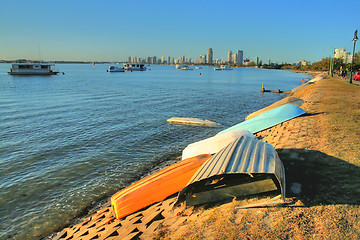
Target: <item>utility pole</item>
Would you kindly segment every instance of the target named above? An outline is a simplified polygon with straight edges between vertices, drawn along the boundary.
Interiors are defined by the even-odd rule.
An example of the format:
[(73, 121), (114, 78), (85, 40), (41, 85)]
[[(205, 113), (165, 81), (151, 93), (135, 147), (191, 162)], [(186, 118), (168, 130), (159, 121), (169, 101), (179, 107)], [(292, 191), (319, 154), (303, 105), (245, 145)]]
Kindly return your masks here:
[(333, 76), (333, 47), (332, 45), (331, 50), (330, 64), (329, 69), (329, 75)]
[(351, 70), (350, 75), (349, 83), (352, 83), (353, 71), (353, 65), (355, 50), (356, 41), (358, 40), (357, 33), (358, 30), (356, 30), (354, 34), (354, 37), (352, 41), (354, 42), (353, 51), (351, 66)]

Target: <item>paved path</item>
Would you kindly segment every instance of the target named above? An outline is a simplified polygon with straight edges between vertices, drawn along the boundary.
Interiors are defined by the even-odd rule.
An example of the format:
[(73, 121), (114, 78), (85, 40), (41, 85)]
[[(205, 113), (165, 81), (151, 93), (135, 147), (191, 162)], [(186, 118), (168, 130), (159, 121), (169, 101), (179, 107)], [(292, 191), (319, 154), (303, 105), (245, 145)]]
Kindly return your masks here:
[[(333, 77), (335, 77), (344, 81), (349, 82), (350, 75), (346, 76), (348, 77), (344, 79), (340, 77), (342, 76), (336, 75), (338, 74), (333, 74)], [(352, 83), (353, 84), (355, 85), (360, 86), (360, 80), (353, 80)]]

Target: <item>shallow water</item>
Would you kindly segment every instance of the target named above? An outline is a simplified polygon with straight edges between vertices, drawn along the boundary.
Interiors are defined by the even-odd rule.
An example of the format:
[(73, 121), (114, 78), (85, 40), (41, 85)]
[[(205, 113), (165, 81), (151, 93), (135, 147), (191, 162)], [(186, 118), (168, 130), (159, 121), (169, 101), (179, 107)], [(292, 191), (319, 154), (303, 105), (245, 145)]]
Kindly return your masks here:
[[(181, 151), (189, 144), (214, 135), (221, 130), (243, 121), (246, 115), (281, 99), (285, 95), (268, 93), (262, 95), (260, 91), (262, 82), (269, 89), (279, 89), (287, 91), (299, 85), (299, 80), (307, 76), (287, 71), (255, 69), (235, 69), (231, 71), (215, 71), (209, 67), (191, 71), (180, 71), (171, 66), (149, 66), (146, 72), (106, 73), (107, 65), (56, 64), (57, 68), (66, 75), (48, 76), (11, 76), (6, 73), (11, 64), (0, 64), (0, 227), (0, 238), (31, 239), (37, 236), (43, 236), (66, 224), (84, 208), (94, 202), (117, 191), (159, 163), (181, 155)], [(166, 118), (175, 117), (193, 117), (212, 120), (223, 125), (216, 128), (166, 124)]]

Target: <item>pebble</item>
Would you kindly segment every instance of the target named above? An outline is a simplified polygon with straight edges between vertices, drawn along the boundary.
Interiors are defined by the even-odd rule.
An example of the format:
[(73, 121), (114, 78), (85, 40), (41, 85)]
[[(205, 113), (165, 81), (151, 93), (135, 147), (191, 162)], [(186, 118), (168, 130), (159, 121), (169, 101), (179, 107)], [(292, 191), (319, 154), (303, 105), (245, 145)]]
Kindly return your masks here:
[(293, 182), (290, 188), (291, 191), (295, 194), (299, 194), (301, 193), (301, 189), (302, 185), (299, 183)]

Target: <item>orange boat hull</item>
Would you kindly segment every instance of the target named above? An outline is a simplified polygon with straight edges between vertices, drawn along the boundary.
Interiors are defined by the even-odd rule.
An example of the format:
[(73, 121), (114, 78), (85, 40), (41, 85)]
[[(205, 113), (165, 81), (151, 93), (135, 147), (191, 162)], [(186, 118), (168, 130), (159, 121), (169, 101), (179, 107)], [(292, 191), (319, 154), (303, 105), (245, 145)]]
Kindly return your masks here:
[(191, 158), (185, 159), (169, 166), (141, 180), (118, 192), (111, 197), (111, 204), (116, 218), (119, 219), (137, 211), (154, 203), (165, 199), (169, 196), (178, 192), (188, 183), (193, 175), (204, 162), (212, 156), (209, 154), (203, 154)]

